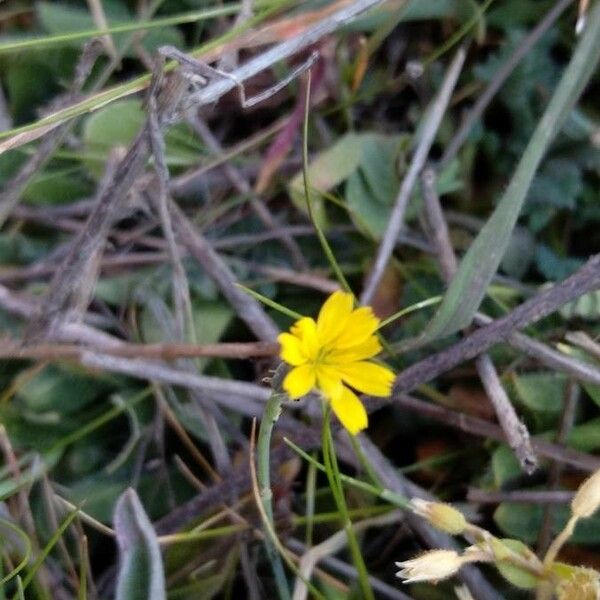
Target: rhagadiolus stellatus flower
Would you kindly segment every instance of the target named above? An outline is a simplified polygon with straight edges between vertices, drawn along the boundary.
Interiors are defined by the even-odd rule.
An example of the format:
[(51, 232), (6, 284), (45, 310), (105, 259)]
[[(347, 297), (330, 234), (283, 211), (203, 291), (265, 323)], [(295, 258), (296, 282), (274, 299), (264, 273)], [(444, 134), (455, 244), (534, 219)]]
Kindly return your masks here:
[(388, 368), (369, 360), (381, 351), (381, 344), (375, 334), (380, 322), (370, 307), (354, 308), (353, 295), (338, 290), (332, 294), (321, 307), (317, 320), (305, 316), (295, 322), (288, 333), (279, 334), (278, 340), (281, 346), (281, 359), (293, 367), (283, 381), (283, 388), (291, 398), (297, 399), (316, 388), (330, 404), (333, 411), (345, 428), (354, 435), (368, 426), (367, 411), (352, 389), (374, 396), (385, 397), (390, 395), (395, 374)]
[(396, 576), (405, 580), (404, 583), (411, 583), (428, 581), (435, 582), (445, 579), (455, 574), (466, 561), (456, 551), (439, 549), (426, 552), (419, 556), (413, 559), (401, 562), (396, 562), (396, 566), (401, 569), (396, 574)]
[(413, 498), (411, 501), (413, 512), (424, 518), (436, 528), (452, 535), (459, 535), (464, 531), (468, 524), (463, 514), (449, 504), (429, 501), (419, 498)]

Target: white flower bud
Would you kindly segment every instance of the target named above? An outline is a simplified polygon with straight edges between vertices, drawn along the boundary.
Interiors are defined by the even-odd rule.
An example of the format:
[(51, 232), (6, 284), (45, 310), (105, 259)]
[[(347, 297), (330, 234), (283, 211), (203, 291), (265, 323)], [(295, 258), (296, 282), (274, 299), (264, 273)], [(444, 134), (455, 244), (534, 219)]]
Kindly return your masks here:
[(418, 498), (413, 498), (411, 501), (413, 511), (420, 516), (426, 519), (432, 525), (436, 528), (452, 535), (460, 535), (468, 524), (463, 514), (449, 504), (428, 501)]
[(573, 515), (579, 518), (586, 518), (592, 516), (595, 511), (600, 507), (600, 469), (583, 482), (577, 491), (571, 502), (571, 508)]
[(444, 550), (440, 549), (427, 552), (411, 560), (395, 563), (401, 569), (395, 576), (405, 579), (404, 583), (409, 583), (425, 581), (429, 581), (436, 582), (454, 575), (460, 568), (465, 561), (457, 552), (450, 550)]

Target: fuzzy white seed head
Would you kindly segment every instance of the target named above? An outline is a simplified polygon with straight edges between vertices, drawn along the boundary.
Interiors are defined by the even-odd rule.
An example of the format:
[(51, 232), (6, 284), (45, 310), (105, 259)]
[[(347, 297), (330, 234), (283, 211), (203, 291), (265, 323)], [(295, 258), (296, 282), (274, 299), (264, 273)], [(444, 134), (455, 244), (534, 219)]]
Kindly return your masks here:
[(450, 550), (442, 550), (440, 549), (427, 552), (411, 560), (395, 563), (400, 569), (396, 576), (405, 580), (404, 583), (411, 583), (425, 581), (436, 582), (447, 578), (455, 574), (465, 562), (457, 552)]

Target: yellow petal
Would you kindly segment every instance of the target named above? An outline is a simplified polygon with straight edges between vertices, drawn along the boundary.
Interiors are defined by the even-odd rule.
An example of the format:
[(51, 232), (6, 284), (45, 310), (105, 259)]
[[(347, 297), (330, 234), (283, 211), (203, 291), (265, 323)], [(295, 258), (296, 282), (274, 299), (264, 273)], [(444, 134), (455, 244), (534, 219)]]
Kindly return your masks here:
[(298, 366), (307, 362), (307, 359), (302, 352), (300, 339), (292, 334), (286, 333), (281, 333), (277, 339), (281, 347), (280, 352), (280, 356), (282, 360), (293, 366)]
[(353, 296), (347, 292), (337, 291), (331, 294), (322, 306), (317, 319), (317, 329), (319, 338), (322, 344), (326, 344), (331, 342), (337, 338), (344, 330), (348, 319), (352, 312), (353, 304)]
[(291, 333), (300, 339), (300, 347), (301, 353), (305, 356), (307, 360), (316, 360), (321, 347), (317, 335), (317, 328), (314, 319), (307, 317), (305, 317), (295, 322), (291, 329)]
[(322, 364), (319, 364), (316, 369), (317, 386), (328, 399), (340, 396), (342, 392), (343, 388), (342, 380), (340, 375), (336, 369)]
[(373, 335), (379, 326), (380, 320), (375, 316), (371, 307), (361, 307), (351, 312), (346, 322), (346, 326), (342, 334), (336, 340), (336, 348), (342, 348), (348, 346), (353, 346), (361, 343), (365, 341), (372, 335)]
[(336, 365), (336, 369), (348, 385), (361, 392), (375, 396), (380, 396), (385, 397), (390, 395), (395, 375), (389, 368), (371, 362), (363, 361), (359, 361), (342, 365)]
[(297, 399), (307, 394), (315, 385), (316, 378), (315, 371), (312, 365), (305, 364), (294, 368), (285, 376), (283, 383), (283, 388), (292, 399)]
[(344, 386), (342, 393), (336, 398), (330, 399), (331, 408), (341, 423), (352, 435), (356, 435), (360, 431), (364, 429), (368, 426), (368, 418), (367, 413), (363, 405), (357, 396), (352, 391)]
[(336, 348), (327, 353), (327, 362), (333, 364), (346, 363), (365, 360), (376, 356), (383, 349), (377, 336), (371, 335), (365, 340), (355, 345), (343, 347), (338, 349), (336, 343)]

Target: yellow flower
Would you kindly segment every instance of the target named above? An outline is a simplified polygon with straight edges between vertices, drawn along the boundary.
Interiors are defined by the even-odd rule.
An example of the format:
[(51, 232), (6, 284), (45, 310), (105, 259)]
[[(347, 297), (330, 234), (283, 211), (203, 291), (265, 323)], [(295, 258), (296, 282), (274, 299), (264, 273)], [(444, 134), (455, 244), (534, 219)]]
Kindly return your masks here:
[(369, 360), (381, 351), (381, 345), (375, 333), (380, 323), (370, 307), (353, 308), (353, 298), (351, 294), (338, 291), (332, 294), (323, 305), (316, 320), (305, 316), (294, 323), (289, 332), (280, 334), (278, 340), (281, 346), (281, 358), (293, 367), (283, 381), (283, 388), (293, 400), (299, 398), (316, 388), (330, 404), (333, 411), (347, 430), (354, 435), (368, 426), (368, 420), (366, 410), (357, 396), (350, 388), (370, 395), (383, 397), (390, 396), (394, 375), (391, 370)]

